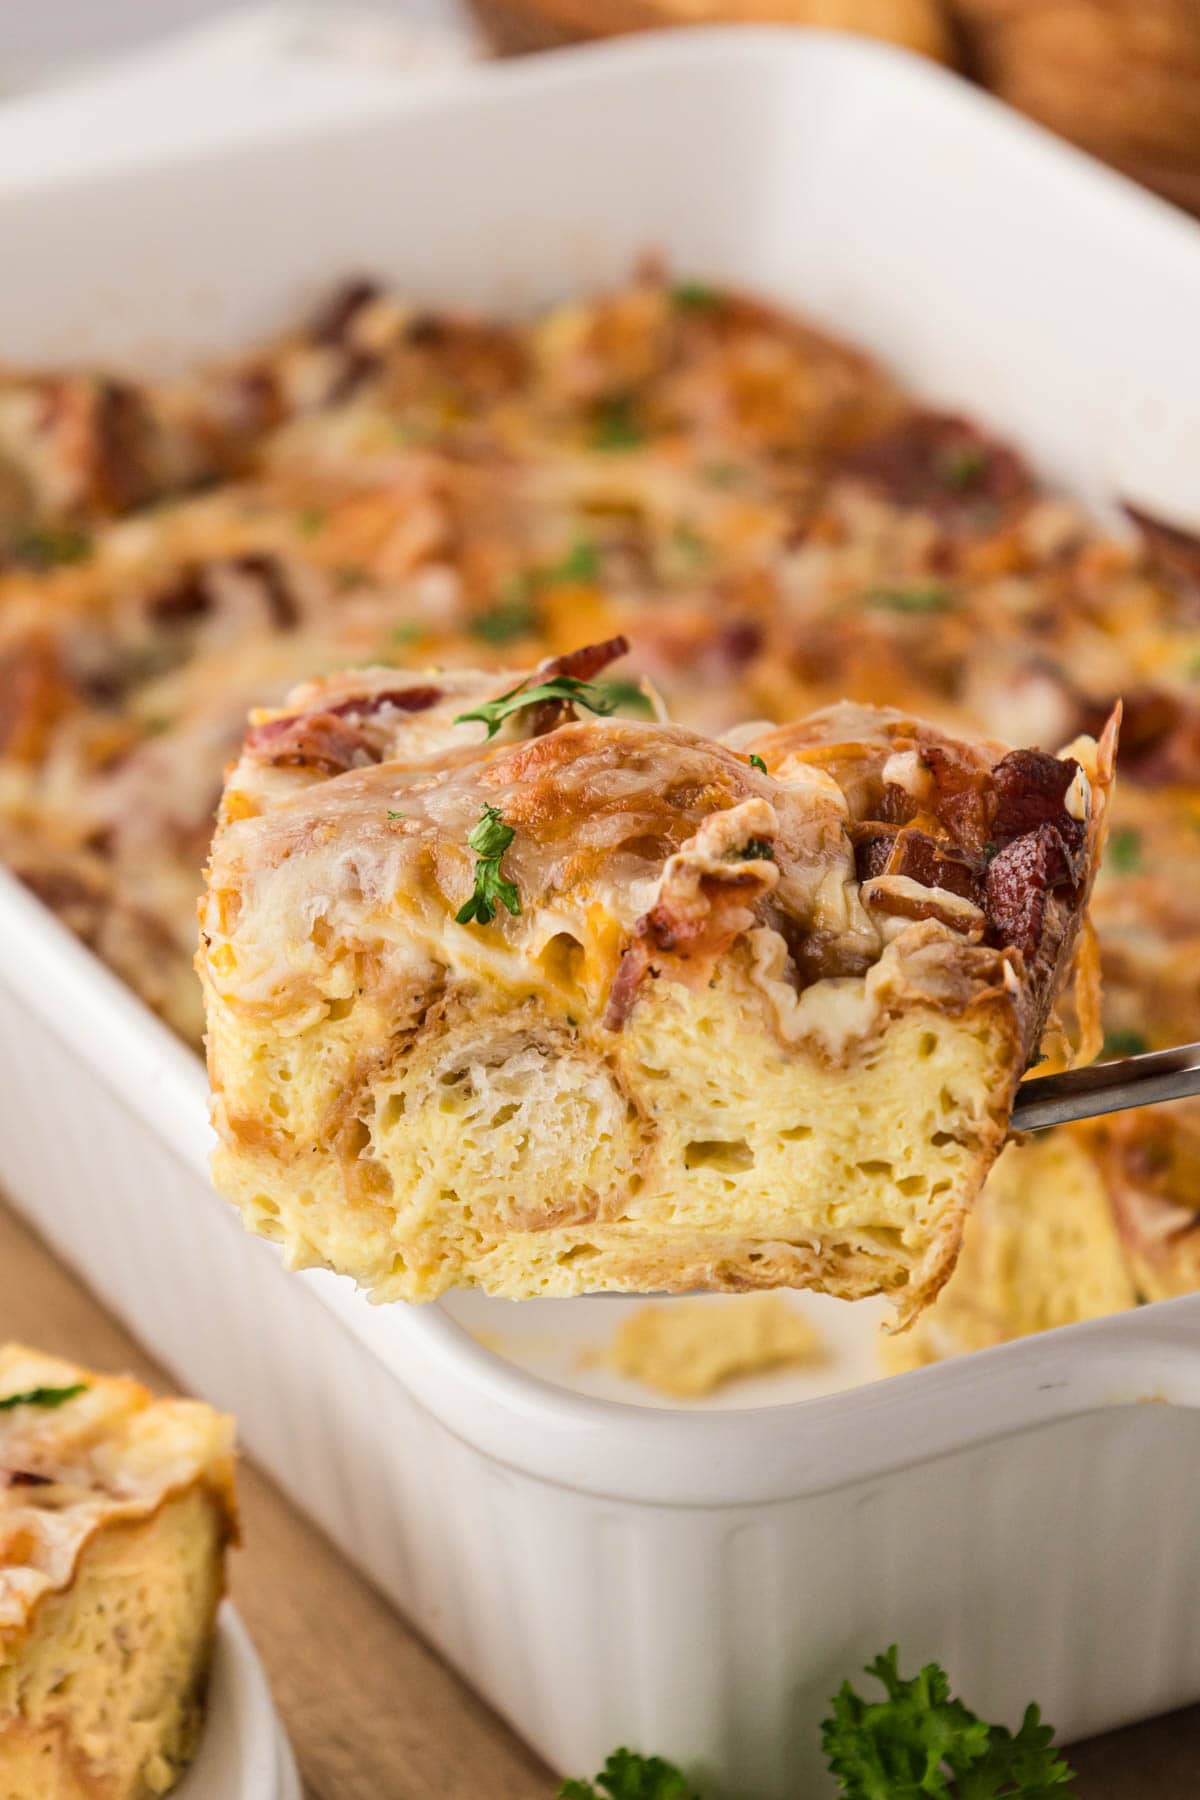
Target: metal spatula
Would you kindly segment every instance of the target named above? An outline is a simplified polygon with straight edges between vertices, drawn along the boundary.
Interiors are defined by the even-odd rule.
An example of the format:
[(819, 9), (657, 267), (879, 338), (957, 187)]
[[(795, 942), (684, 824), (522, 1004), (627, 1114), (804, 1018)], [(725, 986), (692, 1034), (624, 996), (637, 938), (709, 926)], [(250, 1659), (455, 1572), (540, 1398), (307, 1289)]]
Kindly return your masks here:
[(1019, 1088), (1012, 1114), (1013, 1131), (1036, 1131), (1056, 1125), (1158, 1102), (1200, 1095), (1200, 1044), (1194, 1043), (1025, 1081)]

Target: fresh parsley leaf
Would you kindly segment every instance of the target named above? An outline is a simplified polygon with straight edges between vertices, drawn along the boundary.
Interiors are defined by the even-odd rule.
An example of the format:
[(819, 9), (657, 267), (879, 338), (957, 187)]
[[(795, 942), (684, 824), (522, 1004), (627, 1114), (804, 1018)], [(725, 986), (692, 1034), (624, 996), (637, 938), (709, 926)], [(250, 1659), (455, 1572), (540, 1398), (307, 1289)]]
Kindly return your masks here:
[(942, 464), (942, 478), (947, 486), (959, 492), (966, 492), (976, 485), (987, 471), (987, 452), (979, 446), (966, 445), (948, 453)]
[(475, 921), (481, 924), (491, 923), (499, 902), (514, 916), (520, 915), (521, 907), (517, 886), (501, 877), (500, 866), (502, 858), (515, 836), (515, 829), (506, 824), (498, 808), (485, 803), (480, 819), (468, 836), (468, 846), (477, 853), (474, 893), (456, 914), (456, 922), (463, 924)]
[(1004, 1727), (994, 1726), (989, 1729), (989, 1747), (985, 1756), (960, 1777), (957, 1787), (957, 1800), (1000, 1800), (1011, 1795), (1014, 1800), (1062, 1800), (1063, 1790), (1074, 1775), (1068, 1764), (1053, 1752), (1053, 1729), (1041, 1724), (1038, 1706), (1029, 1705), (1017, 1735), (1013, 1736)]
[(699, 281), (685, 280), (673, 286), (670, 295), (673, 305), (682, 310), (695, 311), (712, 311), (723, 303), (723, 295), (717, 288)]
[(1052, 1750), (1052, 1731), (1040, 1724), (1037, 1708), (1030, 1708), (1016, 1738), (1001, 1727), (988, 1727), (951, 1693), (947, 1676), (937, 1664), (930, 1663), (908, 1681), (899, 1675), (897, 1648), (893, 1646), (866, 1669), (884, 1688), (886, 1699), (866, 1702), (846, 1681), (834, 1699), (832, 1715), (822, 1724), (822, 1743), (832, 1773), (839, 1779), (842, 1800), (1041, 1800), (1059, 1800), (1072, 1771)]
[(616, 710), (616, 702), (597, 685), (582, 682), (573, 677), (559, 676), (531, 686), (524, 683), (474, 710), (456, 716), (454, 723), (479, 721), (486, 725), (488, 740), (494, 736), (507, 716), (541, 700), (563, 700), (583, 707), (598, 715), (607, 716)]
[(1127, 1057), (1145, 1054), (1149, 1048), (1148, 1040), (1140, 1032), (1130, 1029), (1114, 1029), (1105, 1033), (1101, 1054), (1101, 1060), (1116, 1060)]
[(592, 684), (598, 692), (612, 702), (611, 710), (628, 713), (643, 717), (654, 717), (654, 704), (636, 681), (617, 678)]
[(88, 1389), (86, 1383), (77, 1383), (72, 1385), (60, 1387), (41, 1386), (17, 1392), (0, 1398), (0, 1411), (11, 1410), (21, 1406), (31, 1406), (54, 1410)]
[(592, 434), (593, 448), (609, 452), (621, 452), (640, 447), (644, 441), (644, 434), (636, 418), (630, 397), (616, 394), (601, 402), (597, 409)]
[(560, 562), (536, 572), (535, 577), (539, 582), (554, 583), (589, 582), (596, 579), (600, 570), (600, 556), (596, 545), (589, 540), (581, 539), (576, 541)]
[(15, 561), (32, 569), (42, 571), (52, 567), (73, 564), (86, 559), (91, 553), (92, 545), (90, 537), (84, 531), (65, 525), (47, 525), (26, 527), (10, 544), (10, 554)]
[(386, 817), (390, 821), (394, 821), (402, 819), (408, 816), (403, 811), (388, 809)]
[(953, 609), (954, 601), (945, 589), (937, 587), (922, 588), (887, 588), (872, 590), (866, 597), (866, 604), (870, 607), (905, 614), (931, 614), (944, 612)]
[(748, 840), (735, 854), (735, 860), (743, 861), (758, 860), (775, 860), (775, 853), (773, 845), (769, 840), (753, 838)]
[(767, 765), (762, 757), (756, 753), (751, 753), (749, 756), (750, 765), (765, 774), (768, 773)]
[(321, 531), (327, 520), (327, 515), (325, 511), (316, 507), (309, 507), (301, 510), (297, 518), (297, 526), (302, 535), (309, 537), (313, 536)]
[(1123, 874), (1138, 872), (1142, 867), (1140, 833), (1132, 827), (1119, 827), (1112, 832), (1108, 843), (1107, 860), (1114, 870)]
[(494, 645), (503, 645), (528, 635), (536, 629), (538, 622), (537, 611), (526, 601), (515, 600), (502, 603), (489, 612), (478, 615), (470, 621), (469, 628), (472, 635), (484, 642)]
[(407, 621), (397, 625), (390, 631), (389, 638), (391, 643), (399, 646), (410, 645), (419, 639), (424, 633), (425, 626), (415, 621)]
[(674, 1765), (658, 1757), (644, 1757), (625, 1749), (618, 1749), (607, 1760), (602, 1771), (592, 1781), (566, 1780), (558, 1790), (558, 1800), (619, 1800), (697, 1800), (681, 1771)]

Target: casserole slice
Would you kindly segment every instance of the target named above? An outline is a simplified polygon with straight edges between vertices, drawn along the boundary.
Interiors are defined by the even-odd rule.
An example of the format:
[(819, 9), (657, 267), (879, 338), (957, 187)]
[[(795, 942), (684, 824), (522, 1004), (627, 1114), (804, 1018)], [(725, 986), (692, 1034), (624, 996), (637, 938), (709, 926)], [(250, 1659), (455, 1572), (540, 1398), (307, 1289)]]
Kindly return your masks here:
[(155, 1399), (136, 1381), (104, 1377), (23, 1346), (0, 1346), (0, 1800), (141, 1800), (170, 1791), (191, 1759), (199, 1734), (216, 1611), (224, 1586), (224, 1549), (235, 1530), (232, 1421), (197, 1401)]
[(1073, 960), (1103, 831), (1116, 724), (1064, 757), (957, 739), (901, 713), (842, 704), (791, 726), (744, 728), (722, 743), (662, 721), (615, 720), (601, 672), (627, 646), (618, 639), (506, 677), (363, 670), (301, 687), (282, 711), (256, 715), (225, 790), (200, 917), (219, 1184), (253, 1228), (283, 1243), (292, 1266), (326, 1265), (354, 1276), (377, 1299), (431, 1299), (454, 1284), (477, 1284), (500, 1296), (810, 1286), (849, 1298), (887, 1291), (906, 1320), (934, 1296), (954, 1264), (964, 1215), (1005, 1139), (1012, 1099)]

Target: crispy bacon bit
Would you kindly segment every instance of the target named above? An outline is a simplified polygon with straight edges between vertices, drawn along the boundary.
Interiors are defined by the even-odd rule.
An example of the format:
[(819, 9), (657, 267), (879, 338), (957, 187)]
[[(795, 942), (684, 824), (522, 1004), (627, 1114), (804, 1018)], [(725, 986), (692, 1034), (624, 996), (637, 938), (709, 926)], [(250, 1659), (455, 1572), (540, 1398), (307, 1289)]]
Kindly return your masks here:
[(929, 804), (931, 811), (959, 845), (979, 853), (990, 839), (992, 823), (988, 779), (985, 772), (939, 745), (929, 745), (922, 748), (922, 761), (933, 777), (934, 788)]
[(268, 553), (247, 553), (232, 559), (230, 566), (238, 572), (257, 581), (261, 586), (269, 619), (274, 628), (282, 632), (289, 632), (297, 627), (300, 621), (300, 613), (293, 596), (285, 567), (278, 558)]
[[(566, 677), (583, 682), (590, 681), (614, 661), (628, 653), (629, 643), (623, 635), (578, 649), (540, 663), (531, 679), (531, 686), (559, 677)], [(529, 707), (524, 719), (530, 737), (541, 737), (571, 716), (570, 702), (565, 700), (543, 700)]]
[(1200, 536), (1158, 518), (1130, 502), (1122, 502), (1122, 509), (1138, 529), (1151, 563), (1186, 592), (1200, 598)]
[(170, 584), (150, 595), (145, 604), (147, 614), (159, 623), (170, 624), (190, 622), (208, 615), (213, 608), (213, 597), (206, 580), (204, 566), (192, 565), (182, 569)]
[(247, 748), (261, 753), (271, 766), (307, 768), (334, 775), (380, 760), (380, 754), (364, 733), (345, 723), (330, 711), (267, 721), (251, 728), (247, 735)]
[(666, 862), (655, 905), (639, 920), (613, 980), (604, 1022), (609, 1030), (621, 1030), (644, 976), (671, 970), (674, 977), (698, 985), (708, 980), (717, 961), (737, 938), (755, 923), (755, 902), (776, 887), (780, 875), (774, 862), (761, 857), (749, 862), (729, 859), (752, 842), (773, 842), (779, 818), (769, 803), (757, 796), (706, 818), (693, 836)]
[(1040, 750), (1019, 749), (1009, 752), (991, 771), (996, 804), (992, 822), (993, 837), (1000, 842), (1033, 830), (1044, 824), (1054, 824), (1065, 838), (1084, 835), (1084, 825), (1068, 815), (1065, 803), (1067, 794), (1080, 769), (1073, 758), (1060, 759)]
[(856, 829), (856, 871), (861, 882), (885, 875), (904, 877), (931, 888), (940, 888), (978, 905), (982, 902), (984, 890), (984, 859), (946, 840), (940, 840), (918, 829), (905, 827), (892, 832), (874, 823)]
[(344, 346), (351, 326), (357, 315), (367, 306), (379, 298), (382, 291), (377, 283), (366, 277), (347, 282), (339, 287), (314, 315), (309, 326), (309, 334), (315, 342), (332, 346)]
[(374, 694), (356, 696), (325, 709), (330, 716), (366, 719), (378, 713), (387, 706), (410, 714), (430, 709), (443, 697), (441, 689), (431, 685), (419, 685), (401, 689), (390, 689)]
[(860, 479), (896, 505), (926, 508), (945, 522), (970, 519), (980, 505), (1007, 509), (1027, 499), (1033, 492), (1032, 476), (1021, 458), (1009, 447), (984, 435), (965, 418), (916, 409), (894, 428), (854, 449), (840, 464), (841, 471)]
[(129, 383), (108, 379), (101, 384), (96, 394), (94, 415), (95, 479), (100, 503), (114, 512), (123, 513), (153, 497), (156, 486), (147, 460), (152, 423), (141, 394)]
[(996, 946), (1020, 949), (1029, 964), (1034, 961), (1043, 933), (1048, 896), (1057, 886), (1074, 885), (1073, 858), (1056, 827), (1046, 823), (1014, 840), (998, 853), (988, 866), (986, 881), (986, 907), (989, 940)]

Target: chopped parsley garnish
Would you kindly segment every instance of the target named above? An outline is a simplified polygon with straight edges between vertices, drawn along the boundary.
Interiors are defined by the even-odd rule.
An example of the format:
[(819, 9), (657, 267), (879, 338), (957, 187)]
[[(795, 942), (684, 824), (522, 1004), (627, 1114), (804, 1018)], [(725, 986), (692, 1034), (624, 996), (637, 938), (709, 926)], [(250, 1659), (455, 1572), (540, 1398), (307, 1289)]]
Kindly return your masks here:
[(621, 452), (640, 447), (645, 441), (643, 432), (636, 418), (629, 396), (617, 395), (602, 401), (597, 409), (592, 436), (593, 448), (608, 452)]
[(534, 572), (534, 579), (540, 583), (580, 583), (594, 581), (600, 573), (600, 556), (596, 545), (589, 540), (578, 539), (559, 563)]
[(710, 546), (688, 521), (682, 520), (677, 523), (672, 533), (671, 542), (673, 549), (683, 558), (693, 563), (698, 563), (707, 559), (710, 552)]
[(501, 859), (515, 836), (515, 829), (506, 824), (498, 808), (485, 804), (479, 821), (468, 836), (468, 847), (477, 853), (474, 893), (456, 914), (456, 922), (464, 924), (474, 921), (485, 925), (494, 918), (498, 903), (503, 904), (512, 916), (518, 916), (522, 910), (516, 884), (503, 878), (500, 871)]
[(495, 645), (504, 645), (528, 635), (536, 629), (539, 615), (529, 601), (515, 600), (503, 602), (489, 612), (478, 615), (469, 622), (470, 633), (483, 642)]
[(598, 685), (586, 683), (570, 676), (558, 676), (530, 686), (524, 683), (476, 709), (456, 716), (454, 723), (478, 721), (485, 724), (489, 741), (497, 732), (504, 720), (512, 714), (542, 700), (560, 700), (584, 707), (594, 713), (605, 717), (616, 710), (616, 701)]
[(321, 508), (311, 507), (302, 510), (299, 514), (297, 520), (298, 529), (305, 536), (315, 536), (324, 526), (328, 516)]
[(654, 717), (653, 703), (638, 683), (631, 680), (616, 678), (592, 684), (596, 690), (612, 702), (611, 711), (624, 712), (643, 717)]
[(755, 838), (747, 841), (745, 845), (734, 853), (734, 860), (742, 861), (759, 860), (775, 860), (775, 853), (773, 845), (770, 841)]
[(765, 774), (768, 773), (767, 765), (762, 757), (756, 753), (751, 753), (749, 756), (750, 765)]
[(1113, 869), (1122, 874), (1138, 872), (1142, 867), (1140, 833), (1132, 827), (1120, 827), (1113, 830), (1108, 843), (1108, 861)]
[(92, 545), (90, 537), (84, 532), (66, 525), (48, 525), (24, 529), (11, 543), (9, 552), (14, 561), (36, 570), (44, 570), (57, 566), (64, 566), (85, 560), (91, 553)]
[(77, 1383), (72, 1385), (60, 1387), (40, 1386), (14, 1393), (0, 1398), (0, 1412), (26, 1406), (55, 1409), (87, 1390), (87, 1383)]
[(997, 1800), (1057, 1800), (1074, 1775), (1053, 1747), (1053, 1729), (1042, 1724), (1037, 1706), (1028, 1706), (1018, 1733), (982, 1722), (950, 1692), (948, 1677), (936, 1663), (928, 1664), (910, 1681), (899, 1677), (897, 1649), (893, 1646), (866, 1670), (882, 1684), (887, 1698), (867, 1702), (846, 1681), (834, 1699), (832, 1715), (822, 1724), (822, 1747), (845, 1800)]
[(673, 286), (670, 292), (672, 303), (681, 310), (696, 311), (712, 311), (723, 303), (723, 295), (717, 288), (699, 281), (687, 280)]
[(397, 625), (390, 631), (389, 638), (391, 643), (398, 646), (410, 645), (420, 638), (424, 634), (425, 626), (415, 621), (408, 621)]
[(1143, 1034), (1133, 1029), (1114, 1029), (1105, 1033), (1101, 1054), (1101, 1060), (1116, 1060), (1144, 1054), (1149, 1050), (1149, 1044)]
[(539, 620), (535, 599), (541, 589), (558, 584), (588, 583), (596, 580), (600, 572), (600, 553), (595, 544), (588, 539), (578, 539), (557, 563), (531, 569), (515, 575), (507, 583), (494, 608), (475, 617), (468, 626), (473, 635), (487, 643), (503, 645), (537, 630)]
[(982, 447), (966, 445), (948, 453), (942, 464), (942, 477), (947, 486), (959, 492), (964, 492), (975, 486), (985, 474), (987, 467), (987, 453)]
[(905, 614), (934, 614), (951, 610), (954, 605), (953, 599), (945, 589), (937, 587), (917, 588), (884, 588), (871, 591), (866, 595), (866, 604), (873, 608)]
[(558, 1790), (558, 1800), (698, 1800), (678, 1768), (658, 1757), (645, 1757), (621, 1748), (608, 1757), (603, 1769), (592, 1781), (566, 1780)]
[(400, 820), (408, 816), (402, 811), (388, 809), (386, 818), (390, 821)]

